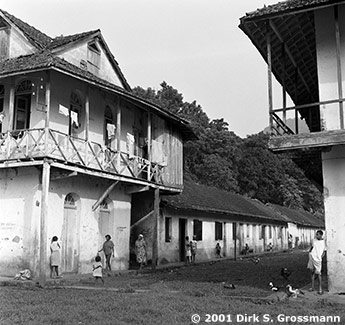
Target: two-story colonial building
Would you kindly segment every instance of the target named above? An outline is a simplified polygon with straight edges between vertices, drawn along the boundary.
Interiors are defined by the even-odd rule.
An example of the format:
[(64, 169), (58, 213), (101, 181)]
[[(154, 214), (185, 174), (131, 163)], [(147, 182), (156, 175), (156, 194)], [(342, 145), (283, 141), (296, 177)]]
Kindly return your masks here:
[[(240, 27), (250, 39), (267, 63), (268, 68), (269, 112), (272, 135), (269, 146), (276, 152), (289, 151), (293, 152), (300, 151), (299, 160), (311, 171), (322, 162), (322, 171), (313, 174), (324, 190), (325, 220), (328, 250), (327, 254), (328, 282), (330, 292), (345, 292), (345, 280), (343, 276), (345, 269), (345, 188), (344, 183), (345, 163), (344, 97), (345, 75), (345, 1), (337, 0), (289, 0), (248, 13), (240, 19)], [(273, 75), (282, 87), (282, 103), (280, 107), (275, 107), (273, 97)], [(310, 132), (301, 134), (298, 119), (304, 119)], [(287, 124), (288, 117), (295, 119), (295, 127), (291, 129)], [(292, 105), (287, 104), (291, 98)]]
[(57, 235), (62, 245), (62, 272), (91, 272), (91, 264), (106, 235), (110, 234), (115, 245), (115, 257), (112, 265), (115, 270), (128, 269), (130, 226), (131, 214), (139, 213), (141, 207), (134, 207), (144, 199), (147, 208), (158, 214), (159, 193), (170, 194), (181, 193), (183, 184), (183, 141), (193, 136), (187, 122), (153, 104), (134, 96), (112, 53), (99, 30), (72, 35), (52, 38), (6, 12), (0, 9), (0, 233), (0, 274), (12, 275), (25, 268), (30, 268), (43, 285), (49, 269), (49, 246), (52, 237)]

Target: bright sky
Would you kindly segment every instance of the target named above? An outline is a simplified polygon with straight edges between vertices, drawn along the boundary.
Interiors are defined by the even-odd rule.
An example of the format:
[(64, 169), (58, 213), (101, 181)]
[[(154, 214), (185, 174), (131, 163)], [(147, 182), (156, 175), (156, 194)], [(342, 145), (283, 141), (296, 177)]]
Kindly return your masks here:
[(195, 99), (211, 119), (224, 118), (229, 124), (229, 128), (241, 137), (260, 132), (268, 125), (267, 72), (266, 64), (250, 40), (238, 27), (240, 17), (265, 5), (276, 3), (280, 0), (97, 0), (0, 0), (0, 8), (33, 26), (51, 37), (74, 34), (99, 28), (131, 87), (140, 86), (144, 88), (150, 87), (158, 89), (161, 82), (165, 81), (183, 94), (185, 101), (191, 102)]

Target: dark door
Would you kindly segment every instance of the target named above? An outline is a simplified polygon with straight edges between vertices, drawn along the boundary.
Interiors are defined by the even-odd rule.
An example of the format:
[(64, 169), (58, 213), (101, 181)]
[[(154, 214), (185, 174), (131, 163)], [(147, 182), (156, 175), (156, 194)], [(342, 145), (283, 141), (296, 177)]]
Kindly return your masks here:
[(180, 217), (179, 222), (179, 237), (180, 255), (180, 261), (185, 261), (185, 246), (186, 228), (186, 219), (181, 219)]

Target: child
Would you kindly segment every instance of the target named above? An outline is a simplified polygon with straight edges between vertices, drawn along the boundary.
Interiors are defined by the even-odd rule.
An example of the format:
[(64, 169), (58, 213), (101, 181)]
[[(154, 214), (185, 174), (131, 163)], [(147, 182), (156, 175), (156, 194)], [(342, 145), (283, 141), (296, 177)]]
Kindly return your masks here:
[(217, 243), (216, 246), (216, 256), (217, 258), (221, 258), (222, 257), (221, 254), (221, 247), (219, 243)]
[(316, 239), (313, 240), (312, 246), (309, 251), (309, 259), (308, 263), (307, 268), (311, 270), (311, 279), (312, 281), (310, 291), (314, 291), (315, 289), (314, 283), (315, 279), (315, 275), (317, 275), (319, 283), (318, 295), (323, 293), (322, 288), (321, 276), (322, 260), (326, 250), (325, 242), (323, 238), (323, 231), (319, 229), (316, 233)]
[(189, 236), (186, 236), (185, 241), (185, 248), (186, 260), (186, 264), (190, 264), (191, 260), (191, 247), (189, 239)]
[(61, 248), (59, 243), (58, 242), (58, 237), (53, 235), (50, 247), (51, 253), (50, 264), (51, 262), (51, 278), (55, 278), (54, 273), (55, 271), (56, 277), (57, 278), (61, 278), (61, 276), (59, 276), (60, 255), (60, 252)]
[(104, 285), (104, 281), (102, 275), (103, 266), (102, 268), (101, 258), (100, 256), (96, 256), (95, 259), (96, 264), (93, 264), (93, 275), (95, 279), (95, 283), (99, 282), (98, 281), (98, 279), (100, 279)]

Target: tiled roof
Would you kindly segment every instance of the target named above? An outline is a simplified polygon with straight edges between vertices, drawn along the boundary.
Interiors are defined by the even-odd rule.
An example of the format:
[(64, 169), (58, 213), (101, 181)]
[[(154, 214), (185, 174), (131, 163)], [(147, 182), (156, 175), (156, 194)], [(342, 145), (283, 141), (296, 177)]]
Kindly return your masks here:
[(288, 12), (297, 11), (301, 9), (318, 7), (326, 4), (331, 3), (344, 2), (344, 0), (289, 0), (285, 1), (272, 5), (264, 6), (264, 8), (258, 9), (252, 12), (246, 14), (242, 19), (244, 20), (253, 18), (257, 18), (262, 16), (273, 15), (277, 13), (281, 14), (285, 12), (288, 13)]
[(305, 211), (292, 209), (273, 204), (265, 205), (259, 201), (247, 198), (239, 195), (203, 185), (198, 184), (185, 180), (182, 194), (175, 196), (166, 196), (162, 198), (162, 203), (173, 208), (218, 213), (225, 215), (240, 217), (242, 216), (245, 221), (246, 217), (261, 219), (270, 220), (282, 223), (296, 223), (302, 226), (308, 226), (324, 228), (324, 222), (313, 215)]
[(12, 15), (5, 11), (0, 9), (1, 13), (9, 20), (20, 29), (29, 40), (36, 48), (41, 49), (42, 49), (48, 46), (52, 41), (50, 37), (36, 29), (30, 25), (24, 22)]
[(323, 220), (320, 219), (316, 217), (312, 214), (304, 210), (300, 210), (292, 209), (278, 205), (274, 204), (270, 204), (274, 210), (275, 210), (284, 215), (290, 220), (289, 222), (295, 223), (301, 226), (310, 226), (324, 228), (325, 225)]
[(76, 34), (72, 35), (63, 36), (59, 36), (53, 39), (48, 48), (50, 49), (54, 49), (60, 47), (69, 43), (72, 43), (81, 40), (90, 36), (98, 32), (100, 32), (99, 28), (98, 30), (94, 30), (86, 32)]
[(276, 213), (270, 208), (261, 203), (262, 202), (252, 200), (239, 195), (203, 185), (194, 183), (189, 181), (184, 181), (184, 188), (182, 194), (175, 196), (167, 196), (162, 199), (162, 203), (174, 208), (181, 209), (204, 211), (219, 213), (231, 216), (231, 215), (263, 219), (268, 219), (277, 222), (286, 223), (286, 218)]

